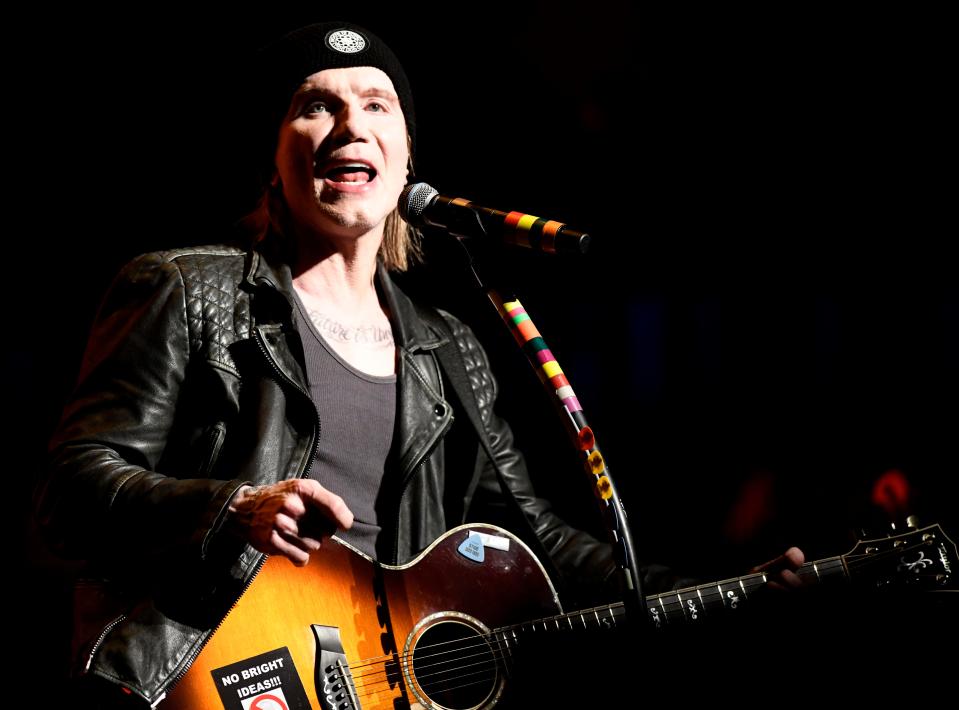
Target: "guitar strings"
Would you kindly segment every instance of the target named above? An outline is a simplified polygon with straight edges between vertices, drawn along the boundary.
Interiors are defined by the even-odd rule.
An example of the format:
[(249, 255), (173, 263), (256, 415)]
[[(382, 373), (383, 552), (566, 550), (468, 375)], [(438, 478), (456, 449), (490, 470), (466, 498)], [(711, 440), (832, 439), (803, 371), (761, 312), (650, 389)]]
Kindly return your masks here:
[[(505, 655), (497, 653), (488, 647), (489, 652), (485, 654), (473, 654), (469, 657), (484, 655), (484, 659), (432, 672), (422, 672), (418, 663), (413, 676), (422, 688), (427, 683), (430, 697), (480, 683), (488, 683), (496, 679), (500, 660), (505, 665), (512, 660)], [(368, 697), (380, 692), (385, 692), (398, 682), (398, 677), (390, 678), (388, 671), (380, 674), (366, 674), (363, 683), (354, 683), (356, 697)], [(479, 675), (478, 679), (460, 682)]]
[[(496, 678), (495, 674), (487, 678), (461, 683), (460, 684), (437, 690), (430, 689), (431, 693), (428, 697), (435, 702), (439, 701), (443, 695), (456, 690), (460, 690), (483, 683), (488, 684), (494, 682)], [(388, 708), (392, 710), (395, 706), (394, 702), (392, 698), (386, 698), (386, 705), (380, 704), (373, 706), (363, 705), (368, 710), (375, 710), (375, 708)], [(381, 691), (373, 691), (368, 693), (355, 695), (356, 699), (371, 697)]]
[[(458, 685), (449, 685), (471, 677), (480, 676), (477, 680), (469, 681), (466, 685), (475, 684), (495, 678), (499, 661), (509, 662), (507, 658), (491, 652), (485, 660), (453, 667), (438, 672), (426, 673), (416, 671), (414, 676), (420, 686), (428, 684), (432, 692), (445, 692), (462, 686)], [(399, 681), (398, 677), (390, 677), (388, 672), (381, 674), (373, 674), (381, 677), (372, 678), (366, 675), (364, 683), (354, 683), (355, 694), (359, 697), (366, 697), (381, 692), (385, 692)]]
[[(424, 645), (415, 649), (413, 654), (399, 654), (371, 672), (355, 675), (350, 671), (357, 697), (365, 697), (386, 690), (383, 684), (391, 686), (398, 680), (395, 675), (400, 670), (409, 671), (414, 662), (413, 674), (419, 684), (430, 683), (430, 691), (442, 693), (494, 679), (499, 662), (503, 662), (504, 670), (508, 674), (513, 651), (505, 637), (505, 630), (501, 629), (488, 634), (479, 634), (468, 639), (469, 643), (462, 644), (463, 639)], [(454, 644), (460, 642), (461, 646), (422, 655), (418, 653), (420, 648), (427, 649)], [(610, 612), (615, 617), (621, 616), (626, 612), (621, 603), (612, 607), (597, 607)], [(445, 684), (481, 674), (482, 679), (459, 685), (441, 687)], [(454, 657), (423, 663), (422, 659), (433, 659), (445, 656)], [(389, 664), (395, 666), (394, 678), (390, 677), (391, 670), (385, 667)], [(482, 648), (482, 652), (461, 655), (463, 651), (472, 651)], [(437, 668), (457, 662), (461, 664), (443, 668)], [(467, 664), (461, 661), (478, 658)], [(373, 664), (367, 663), (365, 667), (370, 668)], [(488, 642), (489, 637), (494, 639), (493, 643)], [(503, 635), (502, 639), (497, 638), (497, 634)]]
[[(391, 686), (399, 680), (396, 675), (400, 669), (407, 670), (416, 660), (415, 677), (418, 682), (430, 681), (433, 693), (442, 693), (488, 681), (495, 676), (498, 661), (512, 661), (512, 653), (506, 633), (528, 626), (535, 632), (538, 623), (548, 630), (547, 622), (554, 622), (559, 629), (559, 619), (566, 619), (572, 629), (572, 616), (579, 615), (585, 621), (585, 614), (593, 613), (601, 624), (599, 610), (606, 612), (613, 621), (626, 612), (622, 603), (605, 607), (600, 607), (497, 629), (488, 634), (477, 634), (467, 639), (460, 639), (417, 646), (414, 652), (364, 659), (348, 666), (358, 697), (364, 697), (381, 691), (375, 687), (385, 683)], [(847, 556), (847, 565), (851, 568), (867, 567), (883, 561), (891, 555), (904, 554), (919, 546), (914, 545), (867, 555)], [(843, 566), (840, 557), (813, 563), (804, 563), (796, 573), (810, 577), (832, 572)], [(724, 582), (690, 588), (705, 605), (706, 600), (723, 596), (721, 586)], [(669, 605), (682, 607), (682, 590), (652, 596), (647, 601), (660, 601), (667, 597), (677, 596)], [(462, 680), (480, 674), (487, 673), (490, 668), (494, 671), (491, 676), (444, 688), (437, 685)], [(765, 578), (762, 572), (734, 580), (756, 586), (756, 580)], [(373, 672), (354, 674), (353, 671), (364, 668)], [(483, 658), (463, 665), (462, 661), (478, 658)], [(437, 678), (450, 673), (459, 673), (447, 678)], [(438, 668), (456, 662), (462, 665)], [(388, 664), (395, 667), (392, 673), (386, 668)], [(463, 651), (478, 651), (463, 656)], [(442, 658), (456, 654), (453, 658)], [(442, 659), (425, 662), (437, 658)]]
[[(485, 639), (498, 633), (517, 630), (524, 631), (526, 626), (535, 633), (539, 624), (545, 631), (558, 630), (563, 627), (558, 622), (563, 619), (570, 630), (575, 629), (579, 625), (574, 625), (572, 619), (577, 616), (582, 620), (584, 630), (590, 628), (585, 620), (587, 616), (593, 617), (598, 625), (602, 624), (601, 611), (604, 615), (614, 611), (619, 612), (624, 608), (620, 602), (607, 606), (600, 606), (581, 610), (567, 614), (562, 614), (533, 621), (499, 628), (488, 634), (477, 634), (469, 639), (479, 639), (479, 643), (447, 649), (442, 648), (462, 643), (463, 639), (417, 645), (416, 650), (420, 657), (428, 657), (432, 654), (424, 654), (423, 651), (434, 650), (432, 655), (447, 654), (484, 646)], [(674, 597), (678, 594), (689, 593), (687, 589), (700, 590), (696, 596), (710, 602), (717, 598), (722, 599), (723, 595), (720, 585), (726, 584), (733, 588), (732, 579), (698, 587), (684, 589), (651, 596), (648, 601), (654, 603), (662, 598)], [(360, 660), (350, 664), (351, 669), (357, 670), (394, 659), (393, 655), (385, 655)], [(764, 583), (755, 581), (763, 578), (761, 572), (740, 579), (756, 587)], [(664, 605), (674, 607), (681, 606), (681, 601), (664, 601)], [(548, 623), (554, 623), (553, 628), (548, 627)]]
[[(489, 647), (486, 639), (500, 634), (506, 642), (506, 632), (517, 630), (524, 631), (527, 626), (535, 633), (538, 624), (546, 631), (561, 630), (560, 620), (564, 620), (571, 631), (577, 627), (572, 620), (576, 615), (582, 619), (584, 629), (589, 629), (586, 616), (593, 616), (599, 626), (608, 616), (600, 617), (599, 613), (610, 614), (617, 612), (622, 615), (623, 608), (622, 603), (582, 610), (566, 615), (559, 615), (521, 624), (496, 629), (490, 634), (477, 634), (469, 638), (418, 645), (416, 651), (418, 659), (426, 659)], [(690, 589), (697, 590), (696, 598), (702, 599), (704, 605), (723, 598), (722, 581)], [(391, 655), (361, 660), (349, 666), (355, 671), (387, 661), (395, 660)], [(668, 605), (674, 612), (676, 607), (683, 608), (681, 597), (684, 590), (676, 591), (650, 597), (650, 601), (680, 595), (677, 600), (669, 601)], [(742, 579), (752, 586), (758, 586), (764, 583), (759, 581), (763, 576), (760, 572)], [(356, 673), (354, 677), (363, 679), (366, 674)], [(824, 571), (828, 571), (829, 563), (823, 563)], [(833, 561), (831, 567), (839, 566), (838, 561)], [(447, 659), (435, 663), (449, 663)], [(401, 654), (399, 658), (406, 659), (406, 654)], [(551, 629), (550, 623), (555, 624)]]
[[(447, 683), (486, 671), (476, 670), (447, 678), (437, 677), (478, 666), (495, 671), (497, 661), (512, 661), (512, 654), (505, 631), (526, 626), (522, 624), (497, 630), (490, 634), (477, 634), (464, 644), (462, 640), (441, 642), (417, 647), (416, 652), (447, 646), (451, 648), (418, 655), (417, 660), (460, 654), (453, 658), (425, 663), (417, 662), (414, 675), (418, 682), (430, 682), (433, 692), (446, 692), (461, 686), (440, 687), (438, 683)], [(377, 687), (392, 682), (384, 668), (368, 673), (354, 675), (354, 684), (359, 695), (366, 696), (386, 689)], [(578, 612), (583, 618), (591, 612), (608, 611), (615, 616), (622, 616), (625, 611), (624, 607), (620, 604), (609, 607), (599, 607)], [(395, 660), (390, 657), (395, 667), (403, 666), (405, 671), (412, 662), (409, 654), (399, 654)], [(535, 623), (540, 623), (548, 631), (548, 621), (553, 621), (559, 629), (558, 619), (564, 618), (571, 623), (571, 617), (561, 615), (530, 624), (532, 630), (536, 629)], [(720, 595), (720, 590), (708, 589), (704, 598)], [(461, 655), (463, 651), (474, 650), (481, 647), (484, 652)], [(753, 582), (763, 577), (758, 573), (743, 581)], [(461, 664), (465, 660), (472, 659), (484, 655), (484, 660)], [(462, 662), (457, 666), (436, 669), (440, 666), (446, 666), (455, 662)], [(486, 640), (492, 636), (496, 642), (494, 646)], [(359, 669), (363, 664), (355, 664), (350, 667)], [(670, 596), (676, 593), (669, 593), (663, 596)], [(468, 685), (484, 681), (474, 681)], [(679, 602), (671, 602), (674, 606)], [(451, 647), (459, 642), (457, 647)]]
[[(544, 625), (549, 622), (556, 622), (556, 629), (562, 628), (558, 625), (558, 620), (571, 617), (564, 615), (559, 615), (532, 622), (499, 628), (487, 633), (477, 633), (466, 639), (457, 639), (427, 644), (418, 644), (414, 650), (417, 660), (435, 658), (480, 648), (489, 648), (487, 640), (501, 635), (505, 641), (506, 633), (531, 625), (534, 632), (536, 624), (543, 624), (545, 630), (550, 630)], [(350, 669), (354, 671), (396, 660), (396, 658), (405, 659), (412, 654), (406, 653), (386, 655), (364, 659), (350, 664)], [(599, 619), (598, 612), (602, 611), (607, 614), (605, 618), (622, 616), (625, 611), (621, 603), (577, 611), (573, 615), (583, 616), (592, 613)], [(358, 674), (354, 677), (362, 678), (364, 674)]]

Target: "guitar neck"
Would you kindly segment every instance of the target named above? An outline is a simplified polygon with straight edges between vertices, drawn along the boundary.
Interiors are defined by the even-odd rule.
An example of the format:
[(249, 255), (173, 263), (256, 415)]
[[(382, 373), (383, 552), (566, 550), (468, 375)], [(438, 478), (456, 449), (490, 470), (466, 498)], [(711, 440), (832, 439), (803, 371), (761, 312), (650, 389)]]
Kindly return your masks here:
[[(649, 596), (646, 599), (651, 622), (656, 629), (669, 625), (701, 621), (718, 614), (739, 611), (747, 606), (752, 596), (768, 585), (769, 579), (766, 573), (760, 572), (744, 576)], [(625, 619), (626, 612), (623, 603), (610, 604), (545, 618), (495, 630), (495, 636), (507, 647), (517, 644), (522, 636), (557, 631), (609, 629), (619, 626)], [(804, 563), (796, 572), (806, 585), (848, 580), (848, 573), (840, 556)]]
[[(765, 571), (744, 576), (682, 589), (647, 597), (647, 606), (653, 626), (660, 628), (668, 624), (701, 621), (708, 617), (727, 612), (736, 612), (748, 605), (752, 596), (768, 585), (769, 579)], [(848, 573), (840, 556), (804, 563), (796, 572), (805, 585), (844, 581), (848, 580)]]

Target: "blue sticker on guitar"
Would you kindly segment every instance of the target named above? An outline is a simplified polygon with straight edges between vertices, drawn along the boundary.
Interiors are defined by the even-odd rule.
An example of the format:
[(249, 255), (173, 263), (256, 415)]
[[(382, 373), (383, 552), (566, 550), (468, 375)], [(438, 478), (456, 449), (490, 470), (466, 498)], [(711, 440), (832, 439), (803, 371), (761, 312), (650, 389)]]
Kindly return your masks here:
[(460, 553), (467, 558), (479, 563), (483, 562), (485, 558), (484, 544), (481, 535), (471, 531), (466, 540), (457, 548)]

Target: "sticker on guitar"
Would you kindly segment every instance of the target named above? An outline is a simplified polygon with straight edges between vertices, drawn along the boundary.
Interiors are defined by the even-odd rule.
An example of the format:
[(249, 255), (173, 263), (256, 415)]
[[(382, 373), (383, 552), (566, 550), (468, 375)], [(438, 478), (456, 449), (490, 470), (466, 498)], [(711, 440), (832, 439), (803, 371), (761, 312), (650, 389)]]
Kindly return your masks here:
[(310, 710), (310, 705), (288, 649), (282, 647), (219, 668), (213, 669), (211, 673), (225, 710)]

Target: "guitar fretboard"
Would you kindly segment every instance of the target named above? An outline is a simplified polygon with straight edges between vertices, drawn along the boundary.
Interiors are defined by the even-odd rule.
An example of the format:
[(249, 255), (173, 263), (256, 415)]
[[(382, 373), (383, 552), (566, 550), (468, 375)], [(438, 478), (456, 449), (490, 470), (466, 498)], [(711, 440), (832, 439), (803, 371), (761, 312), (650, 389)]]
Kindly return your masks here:
[[(767, 573), (761, 572), (745, 576), (664, 593), (647, 597), (647, 606), (652, 625), (657, 628), (672, 624), (698, 622), (721, 613), (735, 612), (744, 608), (755, 594), (769, 585)], [(796, 572), (805, 584), (817, 584), (829, 581), (845, 580), (848, 576), (839, 556), (804, 564)]]
[[(760, 572), (749, 575), (668, 592), (647, 597), (647, 606), (651, 624), (658, 629), (667, 625), (699, 622), (722, 613), (736, 612), (746, 607), (753, 597), (770, 583), (766, 573)], [(625, 618), (625, 606), (621, 603), (590, 608), (566, 614), (562, 614), (495, 630), (492, 634), (500, 644), (504, 654), (510, 654), (524, 636), (560, 631), (610, 629), (617, 627)], [(834, 581), (846, 581), (848, 575), (841, 558), (838, 556), (804, 564), (796, 572), (806, 585)]]

